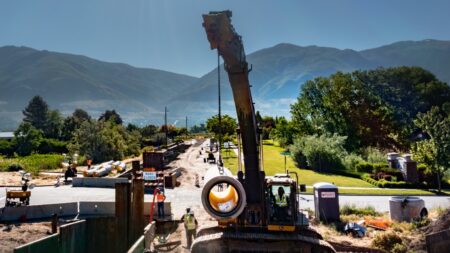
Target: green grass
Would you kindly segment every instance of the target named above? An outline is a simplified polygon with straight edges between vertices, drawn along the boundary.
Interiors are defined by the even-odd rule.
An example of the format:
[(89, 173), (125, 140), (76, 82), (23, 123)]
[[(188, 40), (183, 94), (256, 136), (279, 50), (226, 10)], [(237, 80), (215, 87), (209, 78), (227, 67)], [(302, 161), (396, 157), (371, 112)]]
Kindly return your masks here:
[(0, 157), (0, 171), (8, 171), (8, 167), (15, 164), (23, 168), (25, 171), (30, 172), (36, 175), (41, 171), (46, 170), (52, 170), (60, 167), (63, 160), (63, 156), (55, 154), (35, 154), (23, 157), (13, 158), (8, 158)]
[[(339, 189), (339, 193), (341, 194), (345, 194), (376, 195), (436, 195), (436, 193), (431, 191), (416, 189), (383, 189), (379, 190), (376, 188), (372, 189)], [(443, 194), (446, 195), (450, 195), (450, 190), (443, 190)]]
[[(335, 184), (339, 187), (363, 187), (369, 189), (339, 189), (339, 193), (344, 194), (357, 194), (380, 195), (435, 195), (435, 193), (429, 191), (417, 189), (409, 189), (405, 190), (401, 189), (380, 189), (362, 179), (332, 174), (320, 173), (310, 170), (296, 168), (291, 157), (287, 157), (286, 161), (287, 169), (298, 173), (300, 183), (305, 184), (310, 186), (318, 182), (331, 182)], [(284, 157), (279, 153), (283, 151), (283, 148), (274, 145), (273, 142), (265, 142), (264, 149), (264, 168), (266, 172), (266, 175), (273, 175), (277, 173), (284, 173)], [(237, 171), (237, 157), (233, 150), (222, 150), (222, 156), (225, 167), (229, 168), (235, 175)], [(450, 195), (450, 190), (443, 190), (444, 194)], [(306, 193), (312, 193), (312, 189), (308, 188)]]
[[(366, 187), (375, 188), (371, 184), (360, 179), (339, 175), (323, 173), (319, 173), (311, 170), (301, 169), (296, 168), (292, 159), (288, 156), (286, 159), (286, 168), (290, 171), (297, 172), (301, 184), (312, 185), (318, 182), (330, 182), (336, 184), (337, 186), (358, 187)], [(285, 149), (269, 144), (264, 144), (264, 168), (267, 176), (273, 175), (277, 173), (284, 173), (284, 156), (279, 153)], [(237, 172), (237, 158), (234, 152), (230, 149), (229, 153), (222, 149), (222, 154), (225, 167), (229, 168), (234, 174)]]
[[(437, 193), (424, 190), (416, 189), (409, 189), (405, 190), (395, 189), (381, 189), (377, 188), (357, 189), (344, 189), (340, 188), (339, 190), (339, 194), (348, 195), (376, 195), (380, 196), (387, 195), (409, 195), (428, 196), (432, 196), (437, 195), (435, 194)], [(313, 193), (313, 189), (308, 187), (305, 193), (307, 194), (311, 194)], [(444, 195), (450, 195), (450, 190), (443, 190)]]
[(363, 216), (368, 215), (375, 216), (380, 215), (375, 209), (373, 206), (368, 206), (363, 208), (357, 207), (354, 205), (349, 205), (347, 204), (340, 208), (340, 213), (343, 215), (358, 215)]

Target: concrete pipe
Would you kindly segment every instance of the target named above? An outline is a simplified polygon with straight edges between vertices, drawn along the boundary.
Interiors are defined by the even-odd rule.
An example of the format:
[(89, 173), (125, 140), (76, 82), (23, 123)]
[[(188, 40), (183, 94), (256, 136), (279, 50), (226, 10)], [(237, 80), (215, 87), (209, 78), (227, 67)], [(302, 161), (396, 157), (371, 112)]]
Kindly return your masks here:
[(205, 175), (205, 184), (202, 191), (202, 204), (207, 213), (218, 220), (234, 218), (238, 217), (242, 212), (246, 205), (246, 196), (244, 188), (240, 182), (236, 179), (228, 169), (224, 168), (220, 169), (216, 166), (209, 168)]
[(126, 169), (126, 164), (123, 162), (120, 163), (120, 164), (116, 166), (116, 170), (119, 172), (121, 172)]
[(95, 166), (94, 165), (91, 169), (84, 171), (83, 175), (85, 176), (83, 177), (92, 177), (97, 170), (101, 168), (101, 166), (99, 165)]
[(112, 168), (112, 165), (107, 165), (95, 171), (93, 175), (95, 177), (102, 177), (107, 175), (111, 172)]

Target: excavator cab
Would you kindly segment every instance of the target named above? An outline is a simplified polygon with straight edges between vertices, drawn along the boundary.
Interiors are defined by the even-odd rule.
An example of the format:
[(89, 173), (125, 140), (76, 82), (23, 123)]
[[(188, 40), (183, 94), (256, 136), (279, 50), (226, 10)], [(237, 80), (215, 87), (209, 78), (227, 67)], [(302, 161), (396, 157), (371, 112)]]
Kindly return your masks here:
[(266, 178), (266, 194), (265, 194), (267, 206), (266, 205), (268, 223), (268, 231), (294, 231), (296, 227), (298, 205), (297, 190), (296, 191), (297, 183), (288, 174), (278, 174), (274, 176)]

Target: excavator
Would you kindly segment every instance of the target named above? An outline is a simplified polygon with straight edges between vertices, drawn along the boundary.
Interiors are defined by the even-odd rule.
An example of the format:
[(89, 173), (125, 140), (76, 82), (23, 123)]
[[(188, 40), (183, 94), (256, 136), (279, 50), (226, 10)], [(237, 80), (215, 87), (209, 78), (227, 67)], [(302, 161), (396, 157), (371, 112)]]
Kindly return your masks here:
[[(191, 249), (193, 253), (206, 252), (319, 252), (327, 253), (335, 252), (334, 248), (322, 238), (320, 234), (309, 228), (308, 220), (299, 208), (299, 192), (298, 177), (295, 172), (289, 172), (266, 177), (263, 166), (263, 159), (261, 131), (257, 124), (248, 75), (251, 70), (247, 62), (242, 40), (235, 30), (231, 23), (232, 11), (219, 11), (203, 15), (203, 24), (211, 49), (217, 49), (219, 55), (223, 58), (225, 67), (231, 86), (238, 119), (237, 141), (238, 150), (238, 171), (235, 177), (229, 170), (219, 165), (210, 168), (206, 173), (204, 178), (205, 182), (201, 197), (203, 206), (207, 213), (217, 220), (218, 224), (214, 226), (200, 228)], [(245, 169), (242, 169), (242, 162)]]

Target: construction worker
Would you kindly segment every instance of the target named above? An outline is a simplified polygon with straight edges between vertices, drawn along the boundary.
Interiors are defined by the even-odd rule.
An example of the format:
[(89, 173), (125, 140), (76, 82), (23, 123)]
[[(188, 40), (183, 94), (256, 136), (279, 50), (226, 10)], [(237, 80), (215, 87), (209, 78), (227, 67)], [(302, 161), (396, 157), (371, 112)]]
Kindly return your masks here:
[(157, 194), (157, 198), (158, 212), (158, 218), (164, 218), (165, 215), (164, 210), (164, 202), (166, 198), (166, 197), (163, 192), (164, 191), (159, 190)]
[(186, 213), (182, 216), (181, 221), (185, 222), (184, 223), (186, 236), (187, 242), (187, 248), (190, 249), (192, 244), (193, 238), (195, 239), (196, 237), (196, 230), (198, 223), (194, 216), (193, 212), (192, 214), (190, 208), (186, 208)]
[(275, 210), (276, 216), (278, 221), (282, 221), (285, 220), (288, 214), (288, 207), (289, 203), (288, 201), (288, 197), (285, 193), (284, 188), (280, 186), (278, 189), (278, 194), (275, 195)]

